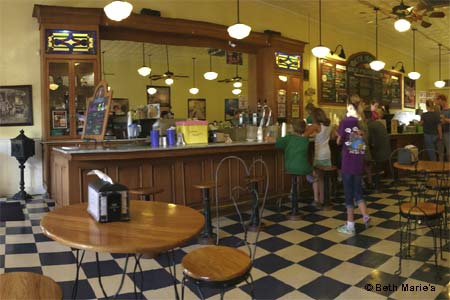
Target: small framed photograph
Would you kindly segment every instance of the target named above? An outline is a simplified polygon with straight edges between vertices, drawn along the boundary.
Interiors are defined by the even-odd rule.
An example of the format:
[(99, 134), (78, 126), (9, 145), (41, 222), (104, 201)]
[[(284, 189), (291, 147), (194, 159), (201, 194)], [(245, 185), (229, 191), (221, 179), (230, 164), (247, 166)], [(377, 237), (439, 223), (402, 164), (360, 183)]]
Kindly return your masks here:
[(161, 112), (160, 108), (160, 104), (158, 103), (155, 103), (151, 104), (147, 104), (147, 117), (151, 119), (156, 119), (160, 118)]
[[(160, 110), (163, 111), (169, 111), (170, 109), (170, 87), (166, 86), (153, 86), (147, 85), (146, 90), (147, 99), (147, 103), (150, 104), (160, 104)], [(150, 95), (147, 91), (150, 87), (156, 89), (156, 93), (152, 95)]]
[(225, 99), (225, 120), (227, 121), (232, 120), (235, 116), (239, 109), (239, 99), (237, 98), (233, 98), (231, 99)]
[(67, 110), (53, 110), (52, 113), (52, 128), (55, 129), (64, 129), (68, 128)]
[(129, 110), (129, 103), (128, 99), (124, 98), (113, 98), (111, 102), (111, 112), (118, 116), (119, 115), (126, 115)]
[(226, 63), (228, 64), (241, 65), (243, 64), (242, 53), (240, 52), (231, 51), (227, 51), (226, 54)]
[(29, 126), (33, 125), (33, 118), (32, 95), (32, 85), (17, 85), (15, 86), (0, 86), (0, 126)]
[(194, 99), (190, 98), (192, 99), (188, 99), (188, 118), (192, 119), (205, 120), (206, 120), (206, 99)]
[(416, 98), (415, 81), (405, 76), (404, 79), (404, 107), (406, 108), (410, 108), (415, 109), (416, 107)]

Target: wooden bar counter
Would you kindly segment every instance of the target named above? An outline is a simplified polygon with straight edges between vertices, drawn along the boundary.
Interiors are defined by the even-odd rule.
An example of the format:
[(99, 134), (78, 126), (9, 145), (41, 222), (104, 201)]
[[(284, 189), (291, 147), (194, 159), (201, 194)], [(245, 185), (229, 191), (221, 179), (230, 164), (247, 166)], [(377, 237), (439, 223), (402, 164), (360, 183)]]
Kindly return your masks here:
[[(261, 158), (268, 164), (270, 178), (269, 196), (273, 198), (287, 195), (290, 189), (290, 178), (284, 174), (284, 160), (282, 151), (276, 150), (273, 143), (241, 142), (234, 142), (230, 144), (191, 145), (153, 148), (148, 145), (116, 145), (112, 147), (81, 148), (73, 149), (53, 148), (51, 155), (51, 195), (59, 206), (83, 202), (87, 202), (87, 191), (88, 183), (96, 179), (94, 176), (86, 176), (91, 169), (98, 169), (109, 175), (115, 182), (123, 184), (129, 188), (146, 187), (156, 187), (165, 189), (163, 193), (156, 195), (156, 200), (175, 203), (197, 208), (202, 207), (202, 198), (199, 190), (192, 186), (206, 180), (213, 180), (216, 168), (221, 159), (227, 156), (234, 155), (241, 157), (249, 164), (254, 160)], [(244, 184), (243, 170), (240, 169), (238, 164), (234, 165), (230, 163), (226, 168), (222, 167), (220, 176), (219, 198), (224, 200), (220, 204), (226, 207), (230, 188), (238, 183)], [(262, 170), (256, 170), (256, 175), (262, 174)]]

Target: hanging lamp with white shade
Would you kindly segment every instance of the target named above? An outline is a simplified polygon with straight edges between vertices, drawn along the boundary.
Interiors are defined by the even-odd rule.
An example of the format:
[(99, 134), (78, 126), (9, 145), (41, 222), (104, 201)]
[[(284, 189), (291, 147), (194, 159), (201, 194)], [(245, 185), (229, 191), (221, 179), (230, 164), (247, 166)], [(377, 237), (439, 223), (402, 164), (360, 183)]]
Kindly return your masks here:
[(399, 32), (404, 32), (408, 31), (411, 27), (411, 23), (406, 19), (404, 17), (400, 17), (394, 24), (394, 28)]
[(151, 68), (145, 65), (145, 43), (143, 43), (142, 46), (142, 57), (143, 63), (142, 67), (141, 67), (137, 70), (138, 74), (144, 77), (149, 76), (151, 72)]
[(195, 62), (196, 58), (194, 57), (192, 58), (193, 64), (193, 86), (189, 89), (189, 93), (193, 95), (194, 95), (198, 94), (199, 90), (196, 86), (195, 68)]
[(241, 23), (240, 22), (240, 17), (239, 0), (237, 0), (237, 23), (228, 27), (227, 31), (230, 37), (237, 39), (243, 39), (250, 35), (251, 29), (251, 27), (245, 24)]
[(232, 93), (235, 95), (240, 95), (242, 91), (241, 89), (237, 88), (236, 88), (232, 90)]
[(322, 16), (322, 4), (321, 0), (319, 0), (319, 45), (311, 49), (312, 54), (316, 57), (319, 58), (323, 58), (327, 56), (330, 52), (330, 50), (329, 48), (322, 45), (322, 20), (321, 22)]
[(378, 7), (374, 7), (375, 12), (376, 16), (376, 22), (375, 24), (376, 28), (375, 32), (376, 32), (375, 40), (376, 48), (376, 53), (375, 60), (374, 60), (369, 64), (371, 69), (377, 71), (379, 71), (384, 68), (385, 64), (386, 63), (378, 59), (378, 13), (379, 9)]
[[(147, 93), (151, 95), (153, 95), (157, 93), (157, 89), (153, 86), (152, 85), (152, 80), (150, 76), (150, 86), (147, 90)], [(151, 69), (151, 55), (147, 55), (149, 56), (149, 65)]]
[(218, 77), (218, 73), (213, 71), (212, 70), (212, 56), (210, 53), (209, 57), (210, 55), (210, 64), (209, 64), (210, 66), (209, 71), (204, 73), (204, 75), (203, 75), (206, 80), (214, 80)]
[(438, 80), (434, 82), (434, 86), (438, 88), (443, 88), (445, 85), (446, 84), (445, 81), (442, 80), (441, 73), (441, 44), (438, 44), (439, 50), (439, 76)]
[(104, 11), (105, 13), (108, 18), (114, 21), (121, 21), (129, 17), (132, 11), (133, 7), (129, 2), (125, 1), (113, 1), (104, 7)]
[(408, 77), (413, 80), (418, 80), (421, 76), (421, 74), (415, 70), (415, 33), (417, 29), (415, 28), (412, 29), (413, 35), (413, 71), (408, 73)]

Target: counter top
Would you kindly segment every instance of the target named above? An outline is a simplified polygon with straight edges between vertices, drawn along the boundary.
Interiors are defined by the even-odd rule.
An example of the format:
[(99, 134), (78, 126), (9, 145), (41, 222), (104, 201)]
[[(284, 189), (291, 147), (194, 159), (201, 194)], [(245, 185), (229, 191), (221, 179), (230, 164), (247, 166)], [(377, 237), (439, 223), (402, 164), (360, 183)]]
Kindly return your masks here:
[(116, 145), (109, 147), (102, 146), (98, 146), (94, 148), (84, 147), (54, 147), (53, 150), (64, 154), (80, 154), (109, 153), (125, 153), (134, 152), (157, 151), (168, 151), (190, 149), (217, 148), (229, 147), (238, 146), (247, 146), (270, 145), (274, 145), (274, 143), (268, 142), (250, 142), (246, 141), (244, 142), (221, 143), (199, 144), (193, 144), (181, 146), (152, 147), (148, 144), (128, 144)]
[(98, 142), (97, 142), (93, 140), (73, 139), (65, 140), (52, 140), (40, 141), (40, 143), (45, 144), (50, 144), (54, 143), (63, 144), (85, 143), (89, 143), (93, 144), (98, 143), (96, 144), (111, 143), (123, 143), (128, 141), (129, 143), (138, 142), (150, 141), (149, 137), (145, 137), (147, 138), (124, 139), (108, 139)]

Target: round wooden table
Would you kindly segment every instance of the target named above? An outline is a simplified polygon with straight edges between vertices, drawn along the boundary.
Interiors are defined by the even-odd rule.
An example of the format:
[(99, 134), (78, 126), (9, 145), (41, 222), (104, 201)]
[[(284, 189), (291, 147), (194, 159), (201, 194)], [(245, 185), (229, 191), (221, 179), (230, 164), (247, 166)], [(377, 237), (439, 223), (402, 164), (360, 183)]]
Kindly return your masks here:
[(0, 299), (16, 300), (43, 299), (61, 300), (63, 296), (62, 290), (56, 282), (49, 277), (39, 274), (28, 272), (12, 272), (8, 273), (0, 274)]
[[(168, 259), (171, 264), (169, 270), (173, 277), (176, 298), (178, 298), (175, 275), (175, 261), (171, 250), (182, 245), (198, 234), (204, 226), (204, 219), (202, 214), (189, 207), (169, 203), (140, 201), (132, 200), (130, 204), (130, 221), (103, 223), (96, 222), (87, 211), (87, 204), (83, 203), (56, 208), (41, 219), (41, 229), (46, 236), (67, 246), (77, 249), (77, 268), (76, 277), (72, 293), (72, 298), (76, 298), (78, 287), (79, 271), (84, 255), (85, 250), (96, 252), (96, 257), (99, 283), (105, 298), (108, 298), (101, 282), (101, 273), (98, 252), (117, 253), (127, 254), (121, 282), (115, 294), (118, 295), (122, 287), (126, 272), (129, 254), (133, 254), (136, 260), (133, 275), (134, 277), (138, 267), (141, 272), (141, 282), (143, 282), (143, 275), (139, 260), (143, 254), (156, 254), (167, 251)], [(79, 260), (79, 250), (83, 251)], [(136, 281), (134, 281), (136, 294)]]
[(432, 161), (423, 161), (421, 160), (414, 164), (401, 164), (397, 162), (395, 162), (393, 166), (397, 169), (407, 171), (415, 171), (436, 172), (446, 172), (450, 171), (450, 162)]

